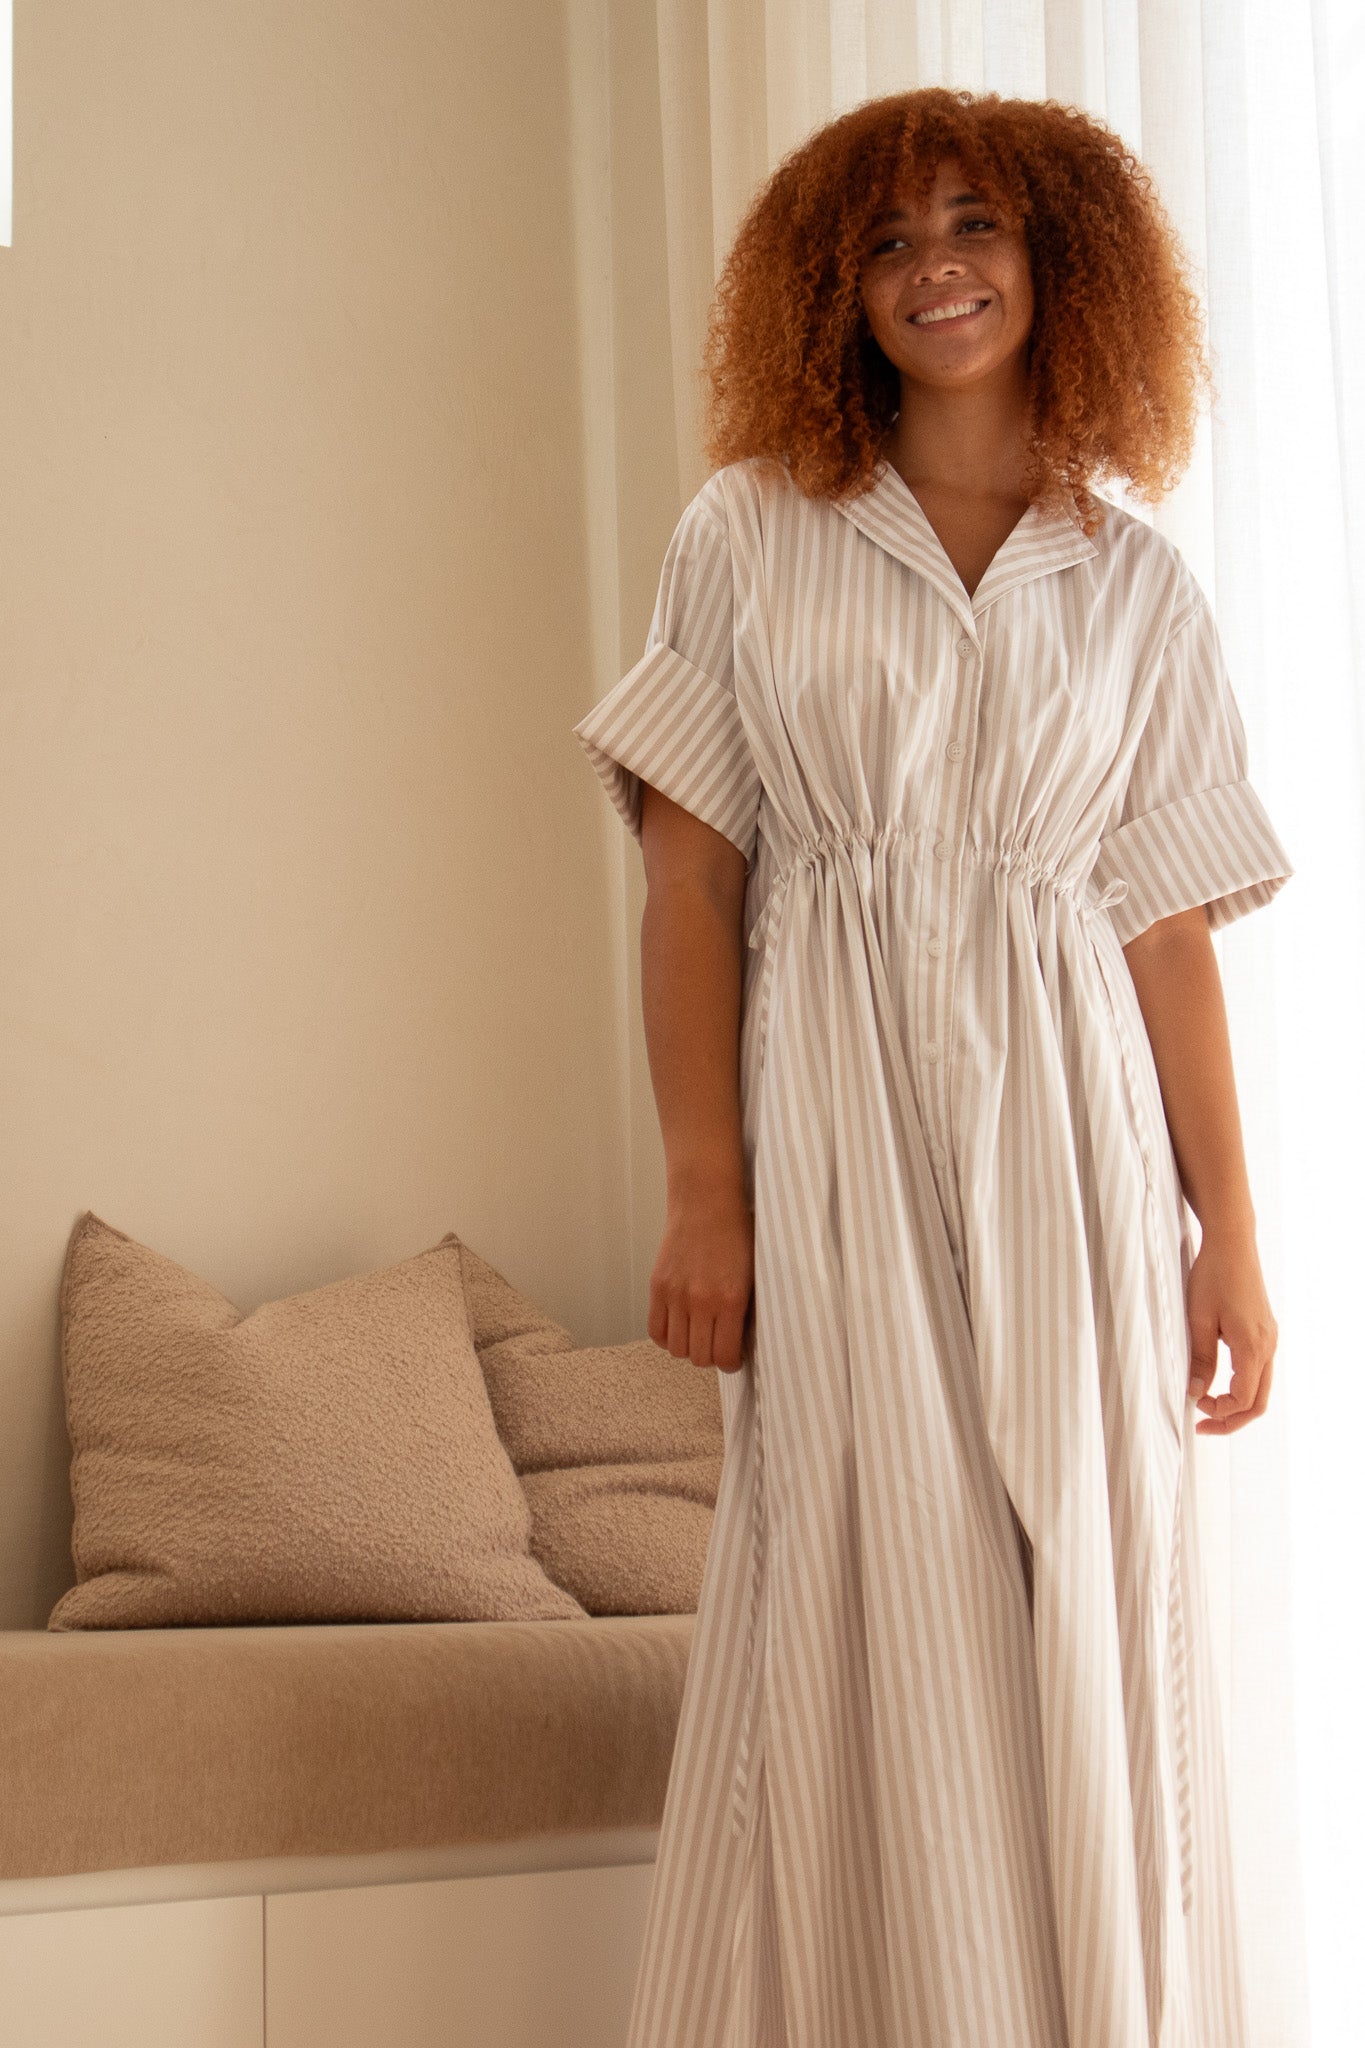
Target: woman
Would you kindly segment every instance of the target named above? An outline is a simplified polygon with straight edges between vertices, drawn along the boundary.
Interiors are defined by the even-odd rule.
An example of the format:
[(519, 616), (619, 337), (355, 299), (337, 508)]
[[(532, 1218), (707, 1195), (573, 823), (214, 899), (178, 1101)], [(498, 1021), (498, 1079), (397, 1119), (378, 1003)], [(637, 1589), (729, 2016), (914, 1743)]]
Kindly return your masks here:
[[(661, 1833), (628, 2048), (1241, 2048), (1246, 2036), (1222, 1750), (1190, 1465), (1195, 1431), (1228, 1435), (1265, 1411), (1277, 1332), (1260, 1271), (1212, 931), (1268, 902), (1294, 870), (1247, 775), (1246, 740), (1208, 601), (1172, 543), (1088, 486), (1115, 477), (1155, 503), (1187, 463), (1206, 363), (1179, 246), (1145, 172), (1113, 133), (1069, 107), (933, 89), (870, 101), (808, 138), (757, 195), (721, 274), (708, 335), (710, 476), (673, 533), (645, 656), (573, 730), (645, 854), (644, 1013), (668, 1168), (667, 1226), (651, 1285), (649, 1334), (675, 1354), (719, 1370), (727, 1445)], [(1231, 1352), (1231, 1390), (1210, 1395), (1220, 1334)]]

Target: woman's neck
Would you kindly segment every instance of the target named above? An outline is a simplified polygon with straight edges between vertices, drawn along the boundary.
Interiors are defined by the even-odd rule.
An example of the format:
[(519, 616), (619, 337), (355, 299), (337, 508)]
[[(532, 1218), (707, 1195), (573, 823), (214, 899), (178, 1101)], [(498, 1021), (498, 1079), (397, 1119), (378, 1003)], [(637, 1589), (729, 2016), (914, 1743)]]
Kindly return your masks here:
[(973, 498), (1018, 501), (1025, 497), (1024, 482), (1030, 449), (1027, 409), (1019, 383), (1012, 377), (959, 388), (902, 385), (902, 406), (883, 443), (882, 453), (908, 484)]

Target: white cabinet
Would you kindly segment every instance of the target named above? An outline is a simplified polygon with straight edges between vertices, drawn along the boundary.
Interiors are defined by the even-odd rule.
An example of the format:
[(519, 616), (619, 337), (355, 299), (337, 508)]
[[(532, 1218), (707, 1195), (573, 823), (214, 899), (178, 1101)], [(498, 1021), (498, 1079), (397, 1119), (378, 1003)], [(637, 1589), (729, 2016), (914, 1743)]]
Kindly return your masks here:
[[(631, 1862), (550, 1869), (516, 1869), (384, 1882), (338, 1882), (335, 1864), (316, 1888), (33, 1909), (33, 1900), (0, 1915), (0, 2048), (547, 2048), (623, 2048), (655, 1863)], [(204, 1882), (297, 1883), (301, 1872), (282, 1866), (202, 1866)], [(140, 1873), (108, 1873), (80, 1884), (137, 1884)], [(148, 1874), (154, 1884), (194, 1877), (174, 1870)], [(375, 1865), (356, 1858), (356, 1876), (375, 1877)]]
[(278, 1894), (265, 1900), (265, 1983), (269, 2048), (520, 2048), (619, 2048), (624, 2043), (654, 1864), (474, 1876), (446, 1881)]
[(0, 2040), (6, 2048), (264, 2048), (262, 1937), (263, 1899), (249, 1896), (0, 1916)]

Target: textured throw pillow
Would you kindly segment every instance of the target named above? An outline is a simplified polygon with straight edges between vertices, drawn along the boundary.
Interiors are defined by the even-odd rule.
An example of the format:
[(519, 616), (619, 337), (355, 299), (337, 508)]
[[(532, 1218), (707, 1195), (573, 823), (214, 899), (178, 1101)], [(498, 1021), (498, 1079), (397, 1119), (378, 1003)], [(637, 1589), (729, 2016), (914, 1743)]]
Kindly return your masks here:
[(394, 1266), (267, 1303), (244, 1315), (212, 1285), (86, 1211), (72, 1231), (61, 1286), (61, 1358), (72, 1459), (74, 1585), (52, 1609), (49, 1630), (272, 1622), (581, 1618), (585, 1610), (531, 1556), (529, 1507), (495, 1427), (465, 1304), (461, 1245), (455, 1237)]
[(594, 1615), (696, 1612), (723, 1462), (723, 1423), (717, 1372), (699, 1369), (646, 1339), (613, 1346), (577, 1348), (547, 1340), (545, 1325), (509, 1329), (478, 1347), (497, 1428), (523, 1486), (532, 1514), (531, 1550), (549, 1575)]

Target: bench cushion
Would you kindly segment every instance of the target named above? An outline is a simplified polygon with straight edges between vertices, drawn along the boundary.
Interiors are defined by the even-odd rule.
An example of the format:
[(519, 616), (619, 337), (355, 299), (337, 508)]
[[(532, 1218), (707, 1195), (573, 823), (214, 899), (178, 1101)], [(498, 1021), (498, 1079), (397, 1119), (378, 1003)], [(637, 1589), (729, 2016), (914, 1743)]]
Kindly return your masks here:
[(548, 1832), (658, 1825), (661, 1820), (695, 1615), (684, 1614), (560, 1620), (292, 1625), (70, 1632), (0, 1631), (0, 1879), (267, 1857), (345, 1854), (499, 1841)]

